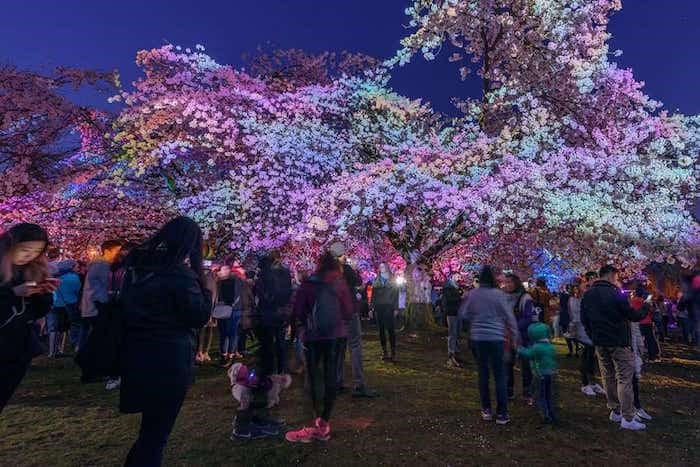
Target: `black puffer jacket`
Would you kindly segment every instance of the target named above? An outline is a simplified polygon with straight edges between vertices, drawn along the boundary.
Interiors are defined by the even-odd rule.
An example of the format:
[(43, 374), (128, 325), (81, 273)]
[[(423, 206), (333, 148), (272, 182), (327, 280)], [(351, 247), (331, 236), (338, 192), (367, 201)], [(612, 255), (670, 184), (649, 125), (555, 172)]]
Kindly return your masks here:
[(13, 291), (14, 286), (21, 285), (24, 281), (19, 273), (12, 281), (6, 284), (0, 285), (0, 361), (13, 362), (23, 360), (28, 362), (41, 351), (38, 342), (38, 338), (33, 328), (33, 321), (45, 316), (50, 310), (53, 302), (53, 294), (39, 294), (24, 298), (16, 296)]
[(210, 290), (204, 288), (194, 272), (183, 266), (171, 271), (128, 270), (122, 292), (122, 301), (126, 316), (126, 337), (124, 346), (120, 409), (126, 413), (141, 412), (145, 409), (171, 408), (175, 404), (181, 402), (194, 378), (194, 363), (195, 341), (193, 329), (200, 328), (209, 321), (212, 306)]
[(595, 282), (589, 290), (584, 294), (581, 305), (581, 319), (587, 333), (595, 346), (610, 347), (631, 347), (631, 340), (630, 321), (637, 322), (644, 318), (650, 309), (646, 305), (638, 312), (633, 310), (626, 296), (613, 284), (607, 281), (601, 280)]

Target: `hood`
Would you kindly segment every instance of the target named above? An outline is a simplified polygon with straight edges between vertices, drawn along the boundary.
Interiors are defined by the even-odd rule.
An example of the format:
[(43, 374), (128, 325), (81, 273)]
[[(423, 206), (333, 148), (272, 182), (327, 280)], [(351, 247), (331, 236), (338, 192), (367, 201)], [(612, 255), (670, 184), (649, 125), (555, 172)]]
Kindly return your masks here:
[(534, 323), (528, 327), (528, 337), (533, 341), (538, 341), (544, 339), (549, 339), (549, 328), (546, 324), (542, 323)]
[(73, 260), (63, 260), (59, 261), (50, 263), (49, 268), (52, 275), (57, 276), (63, 275), (70, 272), (73, 272), (74, 268), (77, 263)]

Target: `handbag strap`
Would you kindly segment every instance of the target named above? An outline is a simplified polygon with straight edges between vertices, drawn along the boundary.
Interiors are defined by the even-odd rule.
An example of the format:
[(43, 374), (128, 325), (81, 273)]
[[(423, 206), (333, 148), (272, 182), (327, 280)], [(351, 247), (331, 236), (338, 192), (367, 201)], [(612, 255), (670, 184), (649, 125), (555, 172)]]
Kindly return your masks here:
[(21, 297), (21, 304), (22, 304), (20, 312), (17, 312), (17, 308), (14, 306), (12, 306), (12, 310), (13, 312), (9, 319), (5, 321), (1, 326), (0, 324), (0, 329), (2, 329), (8, 325), (17, 317), (21, 316), (25, 313), (26, 309), (26, 303), (24, 297)]

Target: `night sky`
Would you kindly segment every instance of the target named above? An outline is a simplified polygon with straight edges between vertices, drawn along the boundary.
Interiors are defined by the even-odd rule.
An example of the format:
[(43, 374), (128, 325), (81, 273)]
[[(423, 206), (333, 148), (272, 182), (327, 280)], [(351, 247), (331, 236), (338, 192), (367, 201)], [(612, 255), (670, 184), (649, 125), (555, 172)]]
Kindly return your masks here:
[[(361, 52), (381, 58), (392, 56), (406, 32), (407, 17), (403, 14), (409, 0), (197, 0), (118, 0), (114, 1), (46, 0), (7, 0), (3, 2), (0, 34), (0, 61), (32, 69), (46, 69), (60, 65), (120, 70), (125, 86), (139, 75), (134, 60), (136, 50), (157, 47), (168, 42), (186, 47), (201, 43), (219, 63), (241, 66), (243, 53), (255, 51), (257, 46), (272, 43), (281, 48), (302, 48), (309, 51), (342, 50)], [(697, 84), (700, 73), (700, 27), (700, 0), (623, 0), (623, 10), (613, 17), (611, 28), (613, 35), (611, 49), (623, 49), (624, 55), (617, 59), (620, 66), (634, 68), (636, 78), (647, 82), (646, 92), (672, 110), (678, 109), (687, 114), (700, 114), (700, 88)], [(479, 95), (479, 84), (473, 81), (466, 83), (459, 81), (456, 66), (447, 62), (448, 53), (443, 52), (433, 63), (417, 58), (410, 64), (394, 72), (392, 86), (406, 96), (426, 98), (438, 110), (455, 113), (449, 100), (453, 96)], [(105, 106), (104, 96), (84, 98), (90, 103)]]

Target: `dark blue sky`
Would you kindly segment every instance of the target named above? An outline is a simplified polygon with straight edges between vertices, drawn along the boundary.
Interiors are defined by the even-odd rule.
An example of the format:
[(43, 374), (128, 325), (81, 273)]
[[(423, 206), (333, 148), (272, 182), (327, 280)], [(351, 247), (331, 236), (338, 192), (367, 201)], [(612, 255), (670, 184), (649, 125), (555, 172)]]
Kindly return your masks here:
[[(405, 31), (407, 17), (403, 14), (408, 0), (143, 0), (5, 0), (2, 7), (2, 27), (0, 31), (0, 61), (30, 68), (49, 68), (56, 65), (65, 65), (106, 69), (119, 68), (124, 84), (130, 83), (137, 75), (134, 59), (137, 49), (157, 47), (166, 42), (192, 47), (200, 42), (218, 62), (240, 66), (243, 53), (254, 51), (258, 45), (271, 42), (283, 48), (296, 47), (311, 51), (334, 50), (358, 51), (382, 58), (392, 55)], [(617, 60), (622, 67), (633, 67), (636, 77), (647, 82), (646, 92), (673, 110), (678, 109), (687, 114), (700, 113), (700, 98), (698, 45), (700, 41), (700, 0), (623, 0), (623, 10), (613, 17), (611, 28), (613, 35), (612, 48), (624, 49), (624, 55)], [(411, 97), (422, 97), (432, 102), (435, 108), (452, 113), (451, 96), (479, 95), (478, 83), (460, 83), (455, 65), (447, 63), (447, 52), (435, 61), (427, 62), (421, 58), (395, 72), (392, 84), (397, 91)]]

